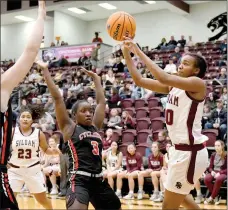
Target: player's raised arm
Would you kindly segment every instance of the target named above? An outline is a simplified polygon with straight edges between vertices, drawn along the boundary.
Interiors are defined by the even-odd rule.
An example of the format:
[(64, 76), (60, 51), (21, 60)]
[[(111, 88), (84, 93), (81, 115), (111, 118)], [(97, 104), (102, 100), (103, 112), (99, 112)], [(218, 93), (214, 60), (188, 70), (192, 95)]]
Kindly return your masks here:
[(87, 74), (88, 76), (92, 77), (95, 85), (96, 100), (97, 104), (93, 119), (93, 124), (99, 129), (101, 129), (102, 128), (105, 116), (105, 109), (106, 103), (105, 99), (104, 90), (101, 84), (101, 80), (99, 76), (95, 73), (91, 72), (93, 71), (88, 71), (84, 68), (82, 68), (83, 72)]
[[(206, 89), (205, 83), (204, 83), (201, 78), (201, 73), (203, 78), (203, 70), (205, 74), (205, 72), (207, 67), (205, 62), (204, 62), (202, 57), (199, 57), (198, 61), (196, 64), (194, 57), (193, 59), (189, 58), (182, 59), (181, 65), (179, 67), (179, 73), (178, 71), (179, 76), (169, 74), (164, 71), (156, 64), (146, 55), (140, 50), (134, 41), (126, 37), (124, 43), (125, 47), (129, 49), (133, 52), (136, 53), (145, 64), (154, 77), (161, 83), (168, 86), (177, 88), (196, 93)], [(189, 77), (188, 73), (192, 75), (192, 72), (181, 71), (182, 68), (194, 68), (195, 73), (195, 77), (193, 76)]]
[(41, 61), (37, 61), (37, 63), (43, 71), (44, 75), (44, 78), (47, 84), (49, 91), (53, 98), (55, 104), (55, 108), (56, 118), (61, 131), (62, 132), (64, 137), (64, 141), (68, 141), (71, 137), (74, 131), (75, 125), (75, 123), (71, 120), (67, 111), (66, 108), (65, 104), (61, 95), (58, 89), (52, 79), (50, 74), (48, 70), (48, 64)]
[(131, 57), (130, 52), (127, 48), (123, 46), (123, 47), (122, 51), (127, 65), (129, 71), (136, 85), (153, 91), (161, 93), (165, 93), (165, 94), (169, 92), (169, 86), (161, 84), (159, 81), (151, 79), (143, 78), (141, 74), (139, 73), (134, 64)]
[[(34, 62), (39, 50), (43, 35), (44, 29), (44, 22), (46, 15), (46, 10), (45, 1), (39, 1), (38, 17), (34, 25), (29, 38), (26, 46), (22, 54), (15, 64), (9, 69), (4, 73), (1, 76), (1, 97), (7, 100), (3, 100), (8, 102), (8, 100), (12, 91), (23, 79), (29, 71), (31, 68)], [(3, 106), (5, 105), (1, 103)]]

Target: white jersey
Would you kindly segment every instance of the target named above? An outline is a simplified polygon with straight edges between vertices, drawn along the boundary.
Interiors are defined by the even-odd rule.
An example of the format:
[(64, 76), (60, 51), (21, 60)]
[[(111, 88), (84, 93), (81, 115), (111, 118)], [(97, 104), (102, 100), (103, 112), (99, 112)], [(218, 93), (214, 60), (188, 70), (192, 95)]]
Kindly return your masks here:
[(166, 111), (166, 123), (170, 138), (173, 144), (200, 144), (208, 140), (208, 136), (202, 135), (201, 130), (202, 132), (202, 127), (201, 123), (203, 111), (204, 101), (198, 101), (194, 99), (184, 90), (176, 88), (172, 88), (167, 98)]
[(108, 154), (108, 163), (107, 163), (111, 169), (114, 169), (117, 165), (118, 160), (119, 156), (119, 154), (117, 155), (112, 155), (112, 151), (109, 151)]
[(21, 132), (19, 127), (15, 127), (15, 129), (12, 142), (12, 150), (11, 157), (9, 161), (11, 163), (17, 166), (28, 167), (40, 161), (39, 154), (39, 140), (40, 130), (35, 128), (29, 136), (24, 136)]

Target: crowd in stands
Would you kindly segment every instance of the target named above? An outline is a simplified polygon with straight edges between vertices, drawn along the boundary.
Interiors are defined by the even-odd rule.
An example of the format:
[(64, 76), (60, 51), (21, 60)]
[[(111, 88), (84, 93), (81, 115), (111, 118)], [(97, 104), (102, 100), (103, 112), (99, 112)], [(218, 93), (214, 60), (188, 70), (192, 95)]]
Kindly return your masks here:
[[(163, 201), (164, 184), (166, 177), (169, 157), (172, 151), (171, 142), (166, 128), (164, 115), (166, 106), (167, 96), (136, 86), (131, 78), (125, 63), (121, 50), (118, 50), (107, 59), (105, 65), (102, 69), (95, 66), (91, 59), (84, 55), (76, 62), (70, 63), (63, 57), (57, 61), (49, 61), (49, 69), (56, 84), (64, 100), (70, 116), (73, 104), (80, 99), (86, 99), (95, 110), (96, 104), (94, 90), (95, 86), (91, 78), (81, 72), (80, 65), (94, 71), (101, 76), (101, 81), (104, 88), (107, 103), (105, 112), (106, 116), (103, 129), (100, 133), (103, 139), (103, 147), (104, 177), (108, 179), (110, 186), (116, 190), (116, 194), (122, 199), (122, 179), (128, 179), (129, 192), (123, 199), (134, 199), (135, 184), (134, 180), (138, 180), (138, 199), (142, 199), (144, 192), (144, 178), (151, 177), (153, 193), (149, 199), (155, 202)], [(194, 52), (204, 56), (208, 64), (208, 71), (204, 79), (207, 85), (207, 92), (202, 121), (203, 133), (209, 137), (207, 147), (215, 151), (211, 156), (209, 167), (202, 176), (203, 182), (209, 189), (210, 196), (205, 200), (205, 204), (219, 204), (219, 190), (227, 176), (227, 167), (225, 147), (227, 140), (227, 60), (227, 47), (226, 40), (213, 42), (199, 43), (193, 43), (191, 35), (188, 42), (183, 35), (178, 42), (172, 35), (169, 42), (164, 37), (158, 46), (150, 50), (148, 46), (141, 48), (145, 53), (166, 72), (172, 74), (177, 74), (180, 59), (185, 53)], [(13, 103), (16, 122), (20, 107), (29, 103), (43, 105), (46, 111), (43, 117), (33, 125), (44, 132), (51, 147), (59, 143), (64, 155), (65, 146), (62, 142), (62, 137), (55, 118), (54, 104), (41, 72), (35, 64), (19, 88), (19, 98), (15, 94)], [(51, 194), (58, 194), (56, 179), (59, 175), (61, 180), (60, 189), (60, 197), (65, 195), (67, 160), (62, 157), (44, 157), (41, 153), (42, 165), (45, 176), (49, 177), (51, 184)], [(154, 78), (137, 56), (131, 55), (138, 71), (146, 78)], [(198, 203), (202, 203), (202, 195), (199, 183), (195, 187), (197, 192), (196, 199)], [(14, 61), (11, 60), (1, 65), (5, 72)], [(136, 156), (137, 162), (131, 161)]]

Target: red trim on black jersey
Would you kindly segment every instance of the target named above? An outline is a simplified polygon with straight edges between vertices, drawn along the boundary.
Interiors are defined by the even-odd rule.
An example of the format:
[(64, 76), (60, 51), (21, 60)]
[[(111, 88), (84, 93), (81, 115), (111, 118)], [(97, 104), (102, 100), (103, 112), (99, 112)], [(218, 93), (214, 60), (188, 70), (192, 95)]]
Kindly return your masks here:
[(7, 118), (5, 122), (4, 121), (3, 132), (3, 141), (2, 145), (1, 158), (1, 164), (4, 164), (5, 160), (6, 146), (7, 139), (8, 123), (8, 112), (6, 112), (5, 117)]
[(71, 139), (68, 141), (68, 142), (70, 149), (73, 160), (73, 169), (76, 170), (78, 169), (78, 158), (76, 148), (75, 148), (73, 143)]

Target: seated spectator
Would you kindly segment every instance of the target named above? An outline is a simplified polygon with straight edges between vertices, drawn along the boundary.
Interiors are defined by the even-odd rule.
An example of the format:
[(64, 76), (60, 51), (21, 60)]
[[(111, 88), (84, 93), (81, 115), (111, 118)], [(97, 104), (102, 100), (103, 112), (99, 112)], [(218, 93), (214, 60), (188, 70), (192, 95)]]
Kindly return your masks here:
[(164, 198), (164, 195), (165, 189), (164, 185), (166, 181), (168, 169), (168, 162), (170, 158), (171, 154), (170, 156), (171, 150), (170, 148), (172, 147), (173, 149), (172, 144), (170, 140), (168, 143), (167, 141), (166, 148), (166, 153), (163, 157), (163, 166), (160, 172), (160, 190), (161, 190), (159, 194), (156, 199), (152, 200), (155, 202), (162, 202)]
[(119, 103), (121, 100), (120, 95), (119, 97), (118, 90), (114, 87), (112, 87), (111, 90), (111, 94), (107, 101), (108, 105), (109, 110), (110, 109), (115, 108), (117, 108)]
[(121, 194), (122, 184), (122, 180), (123, 178), (127, 178), (128, 179), (129, 191), (128, 195), (124, 196), (124, 199), (134, 199), (134, 186), (135, 184), (134, 179), (138, 178), (138, 175), (139, 171), (143, 170), (143, 166), (142, 157), (140, 153), (136, 153), (136, 146), (132, 143), (130, 144), (129, 144), (127, 148), (126, 165), (126, 170), (122, 171), (123, 172), (118, 173), (117, 177), (117, 181), (116, 194), (119, 198), (122, 198), (122, 192)]
[(86, 61), (87, 63), (88, 58), (84, 52), (80, 58), (79, 57), (78, 64), (80, 66), (86, 66)]
[(129, 111), (123, 111), (122, 114), (122, 119), (121, 124), (120, 126), (116, 126), (116, 129), (124, 129), (122, 130), (131, 129), (135, 129), (135, 123), (133, 119), (129, 113), (127, 112)]
[(28, 103), (26, 99), (25, 98), (21, 98), (20, 103), (14, 111), (15, 112), (19, 113), (22, 106), (26, 106)]
[(224, 109), (222, 100), (218, 99), (217, 102), (217, 108), (212, 111), (211, 120), (209, 124), (208, 122), (205, 126), (206, 129), (215, 128), (215, 129), (219, 129), (219, 133), (220, 139), (223, 139), (225, 134), (226, 134), (227, 126), (227, 111), (228, 110)]
[(162, 153), (165, 153), (166, 149), (166, 143), (167, 143), (166, 139), (167, 135), (167, 131), (165, 130), (163, 130), (159, 132), (158, 135), (159, 149)]
[(124, 71), (124, 65), (121, 61), (121, 58), (119, 57), (116, 58), (116, 63), (113, 65), (112, 70), (116, 73), (123, 73)]
[(145, 72), (145, 68), (143, 66), (141, 62), (138, 62), (137, 66), (136, 67), (139, 73), (142, 74)]
[(115, 128), (115, 126), (119, 126), (121, 122), (121, 119), (119, 115), (118, 114), (118, 110), (114, 108), (115, 109), (111, 109), (110, 116), (107, 126), (109, 128)]
[(227, 85), (227, 72), (226, 68), (221, 68), (220, 73), (217, 77), (217, 81), (218, 79), (220, 83), (225, 86)]
[(151, 97), (154, 96), (154, 92), (150, 90), (142, 88), (141, 87), (142, 97), (140, 98), (147, 100)]
[(220, 43), (219, 49), (222, 54), (227, 54), (227, 41), (225, 38), (221, 44)]
[(130, 87), (131, 85), (128, 83), (124, 83), (124, 86), (119, 89), (119, 95), (121, 99), (131, 98), (131, 94), (132, 94)]
[(173, 49), (177, 46), (177, 42), (174, 38), (174, 36), (171, 36), (171, 39), (168, 43), (166, 49), (172, 50)]
[(189, 48), (190, 47), (186, 46), (184, 48), (184, 54), (183, 52), (182, 56), (182, 58), (185, 54), (190, 53)]
[(214, 97), (213, 92), (212, 92), (208, 94), (208, 98), (209, 96), (207, 103), (212, 111), (213, 110), (216, 108), (216, 101)]
[(124, 55), (120, 55), (120, 59), (123, 64), (126, 65), (126, 62), (123, 56)]
[(111, 150), (110, 145), (111, 147), (112, 140), (113, 130), (109, 128), (108, 130), (107, 128), (105, 135), (106, 133), (105, 139), (104, 137), (102, 141), (103, 147), (102, 155), (105, 160), (106, 158), (107, 152)]
[(53, 42), (52, 41), (50, 47), (55, 47), (55, 43)]
[(55, 75), (54, 80), (57, 82), (61, 80), (63, 75), (63, 71), (60, 69)]
[(175, 48), (175, 52), (171, 54), (170, 58), (175, 62), (173, 63), (177, 63), (177, 60), (178, 62), (181, 57), (180, 49), (181, 48), (177, 47)]
[(103, 41), (99, 36), (99, 32), (95, 32), (95, 38), (93, 38), (92, 42), (97, 42), (102, 43)]
[(33, 124), (33, 127), (40, 128), (41, 128), (42, 131), (53, 130), (54, 130), (55, 126), (55, 123), (53, 117), (47, 112), (45, 112), (44, 116), (40, 119), (38, 123)]
[(159, 58), (158, 54), (155, 54), (154, 60), (153, 60), (160, 68), (164, 69), (165, 65), (164, 67), (164, 63), (163, 60)]
[(36, 69), (33, 69), (33, 71), (31, 75), (30, 73), (29, 80), (31, 82), (32, 82), (36, 80), (40, 80), (42, 78), (39, 72), (38, 73)]
[[(52, 184), (52, 189), (50, 193), (50, 195), (54, 195), (58, 194), (58, 187), (56, 183), (56, 177), (60, 176), (60, 156), (58, 155), (45, 155), (45, 162), (42, 166), (42, 169), (45, 176), (44, 176), (46, 181), (46, 176), (49, 176), (51, 184)], [(57, 141), (58, 139), (54, 136), (52, 136), (48, 141), (50, 147), (54, 149), (58, 148), (57, 147)]]
[(189, 36), (189, 40), (186, 45), (186, 46), (191, 47), (193, 47), (195, 45), (193, 41), (192, 40), (192, 36)]
[(165, 72), (170, 74), (174, 74), (177, 73), (177, 67), (174, 63), (172, 58), (169, 59), (169, 64), (166, 65), (164, 69)]
[(225, 108), (227, 108), (227, 87), (223, 87), (222, 89), (222, 93), (220, 97), (220, 99), (221, 99), (223, 103)]
[(138, 174), (138, 186), (139, 184), (138, 198), (140, 201), (143, 197), (143, 192), (144, 178), (147, 177), (151, 177), (154, 190), (153, 194), (150, 199), (150, 200), (154, 201), (152, 200), (158, 199), (160, 193), (159, 192), (159, 184), (160, 172), (163, 165), (163, 156), (159, 149), (159, 143), (157, 142), (153, 142), (151, 148), (152, 153), (148, 158), (148, 169), (141, 171)]
[(114, 178), (116, 178), (118, 173), (121, 173), (119, 172), (123, 171), (122, 164), (123, 155), (122, 152), (119, 151), (117, 142), (113, 141), (111, 144), (111, 150), (107, 153), (107, 157), (106, 161), (107, 165), (107, 169), (104, 173), (104, 177), (108, 179), (108, 182), (111, 188), (114, 190)]
[(77, 93), (81, 92), (82, 90), (83, 92), (83, 86), (81, 82), (80, 84), (78, 78), (75, 78), (73, 83), (69, 89), (71, 91), (75, 91)]
[(65, 55), (62, 55), (58, 62), (58, 66), (61, 67), (68, 66), (69, 62), (68, 61), (64, 56)]
[[(208, 171), (210, 172), (205, 176), (204, 181), (205, 184), (209, 190), (211, 194), (211, 196), (207, 199), (205, 200), (204, 204), (214, 204), (218, 205), (220, 203), (220, 199), (218, 198), (220, 189), (225, 179), (226, 181), (227, 177), (227, 153), (225, 150), (225, 145), (223, 141), (217, 140), (215, 143), (215, 148), (216, 152), (212, 154), (210, 160), (210, 165)], [(212, 182), (215, 181), (214, 183)]]
[(112, 67), (116, 62), (116, 57), (114, 53), (112, 53), (105, 65), (105, 66), (110, 67)]
[(161, 43), (155, 48), (153, 49), (157, 50), (161, 50), (166, 49), (167, 43), (165, 38), (162, 38)]
[(67, 96), (65, 100), (65, 105), (67, 110), (71, 110), (71, 109), (73, 105), (77, 100), (76, 93), (70, 90), (67, 91)]
[(92, 97), (88, 97), (87, 101), (91, 106), (94, 111), (97, 105), (96, 102)]
[(112, 85), (113, 84), (115, 80), (115, 76), (112, 70), (111, 69), (107, 71), (109, 72), (106, 74), (106, 85)]
[(186, 46), (186, 41), (184, 35), (181, 35), (181, 39), (179, 40), (178, 40), (177, 44), (180, 44), (180, 47), (184, 48), (185, 44)]
[(49, 95), (48, 100), (44, 107), (48, 113), (50, 113), (52, 116), (53, 118), (55, 115), (55, 103), (53, 101), (52, 97), (50, 96)]
[(208, 129), (206, 128), (212, 124), (210, 124), (211, 118), (211, 114), (212, 114), (210, 106), (207, 104), (204, 105), (202, 120), (202, 126), (204, 129)]

